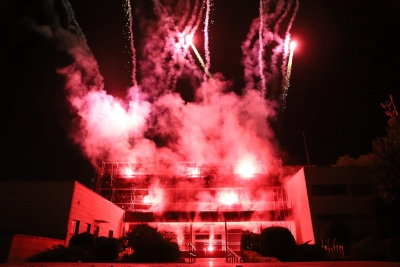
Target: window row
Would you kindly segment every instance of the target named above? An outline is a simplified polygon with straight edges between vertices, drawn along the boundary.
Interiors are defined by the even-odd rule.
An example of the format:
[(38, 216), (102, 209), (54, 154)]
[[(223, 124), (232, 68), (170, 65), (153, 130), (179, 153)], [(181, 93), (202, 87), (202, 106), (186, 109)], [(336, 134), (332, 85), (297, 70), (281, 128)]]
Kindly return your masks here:
[[(94, 229), (92, 233), (91, 231), (92, 225), (89, 223), (85, 223), (85, 230), (84, 232), (90, 233), (97, 237), (99, 236), (100, 228), (98, 225), (94, 225)], [(78, 220), (73, 220), (72, 222), (71, 233), (75, 235), (81, 233), (80, 230), (80, 226), (81, 222)], [(108, 235), (108, 237), (113, 237), (113, 230), (109, 230)]]
[[(333, 196), (348, 195), (348, 189), (346, 185), (347, 184), (318, 184), (316, 185), (311, 185), (311, 192), (313, 196)], [(352, 195), (368, 195), (372, 194), (373, 190), (373, 188), (372, 184), (365, 183), (361, 183), (359, 184), (350, 184), (349, 187), (351, 196)]]

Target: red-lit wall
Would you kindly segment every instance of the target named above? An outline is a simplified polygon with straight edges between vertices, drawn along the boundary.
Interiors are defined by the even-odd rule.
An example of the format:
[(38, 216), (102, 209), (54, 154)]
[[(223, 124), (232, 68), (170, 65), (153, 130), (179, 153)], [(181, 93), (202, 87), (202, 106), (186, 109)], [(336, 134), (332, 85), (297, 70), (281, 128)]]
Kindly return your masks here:
[(10, 248), (10, 254), (9, 252), (7, 263), (17, 263), (24, 262), (30, 257), (34, 255), (38, 252), (42, 251), (47, 248), (49, 248), (55, 245), (63, 245), (65, 240), (48, 238), (33, 236), (21, 235), (17, 234), (13, 236), (12, 244)]
[(296, 234), (295, 236), (296, 242), (300, 244), (309, 241), (310, 244), (314, 244), (315, 242), (313, 226), (312, 221), (309, 201), (304, 172), (304, 168), (301, 168), (298, 172), (293, 175), (290, 180), (287, 181), (285, 186), (290, 200), (292, 203), (294, 219), (296, 227)]
[(113, 237), (122, 237), (124, 224), (123, 220), (124, 216), (124, 210), (104, 198), (96, 193), (77, 182), (75, 184), (68, 222), (68, 231), (67, 242), (74, 233), (75, 229), (73, 227), (74, 225), (73, 220), (79, 220), (79, 233), (86, 232), (87, 230), (87, 224), (91, 224), (90, 233), (94, 233), (95, 226), (99, 227), (99, 236), (109, 236), (109, 230), (113, 230)]
[[(10, 253), (0, 253), (1, 258), (3, 262), (7, 254), (9, 259), (15, 262), (22, 261), (37, 252), (60, 242), (67, 246), (70, 238), (75, 232), (73, 225), (73, 220), (80, 221), (78, 233), (86, 232), (88, 223), (90, 227), (90, 233), (94, 233), (95, 226), (99, 226), (99, 236), (109, 236), (109, 231), (113, 231), (113, 237), (122, 237), (124, 222), (124, 210), (104, 198), (76, 181), (60, 182), (0, 182), (0, 236), (0, 249)], [(12, 242), (8, 241), (13, 236)]]

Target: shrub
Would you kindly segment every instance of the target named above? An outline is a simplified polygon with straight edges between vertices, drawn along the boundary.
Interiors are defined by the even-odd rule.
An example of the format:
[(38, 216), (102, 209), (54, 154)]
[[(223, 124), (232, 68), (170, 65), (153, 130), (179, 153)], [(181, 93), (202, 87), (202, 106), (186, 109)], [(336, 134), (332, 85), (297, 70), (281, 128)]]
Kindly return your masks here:
[(76, 254), (78, 257), (77, 261), (88, 262), (95, 261), (95, 251), (96, 239), (93, 234), (87, 233), (83, 233), (77, 234), (71, 237), (68, 248), (72, 251), (76, 251), (75, 255)]
[(72, 236), (70, 240), (69, 241), (69, 247), (81, 247), (91, 251), (94, 250), (96, 242), (94, 235), (84, 232), (86, 233), (75, 234), (77, 235)]
[(296, 260), (299, 261), (324, 261), (329, 259), (329, 255), (328, 254), (320, 245), (314, 244), (313, 245), (307, 244), (300, 244), (302, 245), (297, 245), (297, 253)]
[(256, 234), (249, 232), (243, 232), (241, 236), (241, 250), (252, 250), (257, 251), (259, 250), (260, 242), (260, 234)]
[(296, 243), (294, 238), (290, 230), (284, 227), (280, 227), (276, 226), (277, 227), (271, 227), (265, 228), (262, 232), (260, 236), (260, 254), (264, 256), (271, 257), (275, 257), (281, 261), (294, 261), (296, 257)]
[(257, 252), (252, 250), (242, 250), (242, 259), (244, 263), (251, 263), (270, 262), (280, 262), (277, 258), (273, 257), (266, 257), (261, 255)]
[(181, 253), (177, 244), (168, 240), (164, 239), (161, 234), (157, 232), (157, 229), (145, 224), (136, 226), (134, 230), (130, 233), (128, 233), (126, 237), (128, 241), (128, 247), (131, 247), (134, 251), (133, 255), (125, 256), (122, 261), (129, 262), (140, 262), (144, 263), (157, 262), (176, 262), (180, 260)]
[(382, 261), (386, 260), (386, 253), (384, 245), (382, 241), (372, 238), (368, 238), (364, 239), (358, 243), (353, 245), (351, 249), (351, 258), (355, 260), (368, 261)]
[(97, 240), (96, 251), (95, 253), (97, 261), (102, 262), (113, 262), (118, 259), (120, 248), (121, 248), (121, 244), (119, 240), (115, 238), (102, 238)]
[(333, 244), (341, 244), (341, 245), (350, 243), (351, 237), (350, 238), (350, 233), (346, 224), (342, 222), (329, 222), (325, 224), (324, 224), (321, 229), (320, 236), (321, 240), (324, 245)]

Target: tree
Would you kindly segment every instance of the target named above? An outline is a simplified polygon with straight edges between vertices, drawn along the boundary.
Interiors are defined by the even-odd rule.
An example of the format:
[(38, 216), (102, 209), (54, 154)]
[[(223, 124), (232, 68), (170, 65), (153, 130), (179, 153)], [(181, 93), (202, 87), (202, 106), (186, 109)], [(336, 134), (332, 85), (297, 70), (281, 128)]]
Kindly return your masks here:
[(267, 257), (275, 257), (281, 261), (294, 261), (296, 257), (296, 243), (295, 239), (289, 229), (284, 227), (274, 226), (272, 227), (268, 227), (264, 229), (261, 233), (260, 238), (260, 254)]
[(181, 254), (178, 244), (167, 239), (164, 239), (161, 233), (158, 232), (157, 229), (145, 224), (135, 226), (132, 232), (126, 234), (126, 238), (128, 241), (128, 247), (131, 247), (133, 249), (134, 253), (127, 258), (126, 261), (139, 262), (145, 263), (156, 262), (176, 262), (180, 260)]
[(373, 152), (372, 157), (373, 181), (377, 194), (377, 198), (375, 202), (374, 213), (374, 218), (382, 237), (400, 236), (400, 119), (392, 98), (390, 102), (382, 106), (387, 109), (386, 113), (389, 117), (386, 129), (386, 136), (373, 140), (372, 147)]
[(336, 163), (336, 165), (331, 165), (334, 166), (368, 166), (372, 165), (372, 161), (370, 153), (365, 155), (361, 155), (357, 158), (353, 158), (348, 155), (340, 156)]
[(115, 238), (111, 237), (110, 238), (98, 239), (100, 238), (97, 239), (96, 252), (96, 257), (97, 261), (102, 262), (114, 262), (118, 257), (122, 246), (121, 241)]
[(398, 115), (393, 113), (388, 122), (388, 126), (386, 129), (387, 136), (380, 138), (376, 138), (373, 142), (372, 146), (373, 152), (372, 158), (373, 162), (374, 178), (374, 182), (377, 188), (379, 196), (387, 203), (391, 203), (398, 202), (400, 196), (399, 192), (400, 188), (400, 120)]

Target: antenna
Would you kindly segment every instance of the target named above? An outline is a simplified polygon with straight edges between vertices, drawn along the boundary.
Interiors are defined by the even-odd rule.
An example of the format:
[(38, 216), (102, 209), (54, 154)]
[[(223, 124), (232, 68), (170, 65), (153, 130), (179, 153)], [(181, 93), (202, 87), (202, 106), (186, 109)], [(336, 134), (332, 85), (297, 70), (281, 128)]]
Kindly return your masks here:
[(306, 143), (305, 133), (303, 130), (302, 135), (303, 133), (303, 137), (305, 148), (307, 159), (308, 164), (310, 167), (309, 154), (308, 156), (308, 151)]

